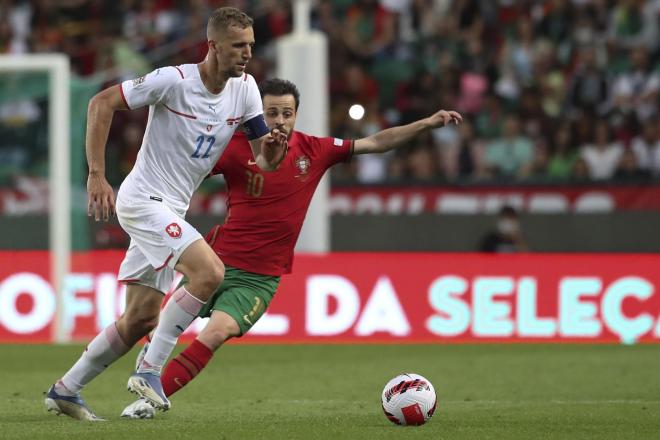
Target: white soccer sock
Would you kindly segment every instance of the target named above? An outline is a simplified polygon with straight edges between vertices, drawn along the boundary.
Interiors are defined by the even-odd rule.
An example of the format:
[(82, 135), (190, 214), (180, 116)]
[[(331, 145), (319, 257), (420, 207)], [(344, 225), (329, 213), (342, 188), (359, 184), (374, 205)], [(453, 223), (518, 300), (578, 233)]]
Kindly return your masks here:
[(89, 344), (78, 361), (73, 366), (58, 382), (55, 386), (56, 390), (59, 394), (70, 395), (79, 393), (82, 388), (104, 370), (109, 365), (129, 351), (131, 349), (122, 340), (116, 328), (116, 323), (112, 323), (94, 338)]
[(176, 290), (162, 311), (159, 319), (159, 323), (152, 337), (149, 347), (137, 372), (144, 372), (146, 371), (160, 374), (161, 370), (172, 351), (179, 337), (197, 316), (202, 307), (205, 303), (195, 297), (186, 290), (185, 286), (181, 286), (178, 290)]

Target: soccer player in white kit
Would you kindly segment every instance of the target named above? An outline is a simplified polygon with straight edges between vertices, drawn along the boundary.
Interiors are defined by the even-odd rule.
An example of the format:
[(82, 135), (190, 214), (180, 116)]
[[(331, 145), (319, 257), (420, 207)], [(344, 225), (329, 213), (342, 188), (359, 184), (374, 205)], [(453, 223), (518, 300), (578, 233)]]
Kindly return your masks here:
[[(170, 405), (160, 383), (160, 372), (179, 336), (195, 318), (201, 308), (224, 279), (224, 265), (199, 233), (184, 218), (193, 192), (210, 172), (238, 126), (242, 124), (249, 134), (251, 149), (257, 165), (265, 171), (275, 171), (286, 150), (286, 136), (277, 130), (269, 131), (263, 119), (261, 98), (254, 79), (244, 72), (255, 41), (251, 18), (235, 8), (219, 8), (212, 13), (207, 26), (208, 53), (203, 63), (159, 68), (143, 77), (127, 81), (102, 91), (91, 100), (88, 111), (86, 147), (89, 170), (88, 184), (88, 213), (98, 220), (106, 220), (115, 212), (122, 227), (132, 238), (119, 272), (119, 280), (127, 283), (126, 308), (122, 316), (93, 339), (74, 366), (49, 389), (45, 402), (48, 409), (82, 420), (99, 420), (80, 397), (80, 390), (110, 364), (130, 350), (134, 344), (156, 327), (151, 343), (142, 363), (128, 381), (128, 388), (158, 408), (166, 410)], [(149, 105), (149, 117), (141, 149), (133, 169), (121, 185), (115, 204), (113, 191), (105, 177), (105, 146), (114, 111), (138, 108)], [(189, 282), (175, 292), (159, 316), (163, 296), (171, 286), (175, 269), (185, 275)]]

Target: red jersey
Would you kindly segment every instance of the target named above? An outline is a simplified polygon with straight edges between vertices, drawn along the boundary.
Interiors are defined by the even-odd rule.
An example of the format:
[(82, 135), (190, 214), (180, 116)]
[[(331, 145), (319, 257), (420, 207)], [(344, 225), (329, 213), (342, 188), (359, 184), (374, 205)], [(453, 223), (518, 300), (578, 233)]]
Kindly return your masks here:
[(264, 172), (256, 165), (246, 135), (240, 131), (235, 133), (213, 170), (211, 174), (223, 174), (227, 185), (227, 214), (224, 225), (212, 229), (207, 239), (222, 261), (231, 266), (254, 273), (276, 276), (291, 272), (294, 248), (315, 189), (327, 169), (337, 163), (350, 160), (353, 150), (353, 141), (329, 137), (320, 138), (295, 131), (289, 141), (286, 156), (276, 171)]

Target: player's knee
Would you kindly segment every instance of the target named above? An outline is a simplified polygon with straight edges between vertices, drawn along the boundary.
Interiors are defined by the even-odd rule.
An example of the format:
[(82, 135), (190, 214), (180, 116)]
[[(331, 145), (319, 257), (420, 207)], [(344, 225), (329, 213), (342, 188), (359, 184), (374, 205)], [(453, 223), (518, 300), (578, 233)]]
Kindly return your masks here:
[(211, 320), (198, 336), (198, 339), (214, 351), (218, 349), (222, 344), (231, 338), (240, 334), (240, 329), (233, 319), (223, 320), (214, 322)]
[(158, 316), (154, 316), (143, 314), (139, 314), (131, 314), (127, 316), (127, 324), (130, 329), (132, 334), (138, 339), (146, 335), (156, 327), (158, 323)]
[(210, 282), (213, 286), (213, 290), (215, 290), (221, 285), (224, 280), (225, 272), (225, 267), (223, 263), (219, 259), (215, 259), (212, 265), (212, 269), (210, 271), (210, 278), (211, 278)]
[(207, 267), (197, 273), (197, 282), (202, 285), (204, 289), (210, 292), (214, 292), (222, 283), (224, 279), (225, 269), (224, 264), (219, 259), (215, 258), (207, 266)]
[(116, 322), (118, 333), (119, 331), (120, 336), (126, 345), (132, 346), (157, 326), (157, 318), (140, 318), (132, 317), (129, 319), (125, 314)]

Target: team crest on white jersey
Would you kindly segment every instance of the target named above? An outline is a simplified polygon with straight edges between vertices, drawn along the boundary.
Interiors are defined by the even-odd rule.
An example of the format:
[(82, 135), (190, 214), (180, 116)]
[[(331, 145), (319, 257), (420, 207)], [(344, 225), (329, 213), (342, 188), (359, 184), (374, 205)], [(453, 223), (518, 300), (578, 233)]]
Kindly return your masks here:
[(168, 235), (169, 235), (173, 238), (177, 239), (181, 237), (182, 233), (181, 227), (176, 223), (171, 223), (165, 229)]
[(138, 78), (132, 80), (132, 84), (134, 88), (135, 87), (141, 84), (145, 81), (145, 76), (142, 76)]
[(311, 164), (311, 163), (310, 159), (306, 156), (298, 156), (295, 160), (295, 164), (298, 169), (300, 173), (300, 175), (306, 175), (309, 171)]
[(213, 127), (210, 123), (208, 126), (207, 124), (207, 128), (206, 126), (208, 132), (210, 132), (212, 129)]

